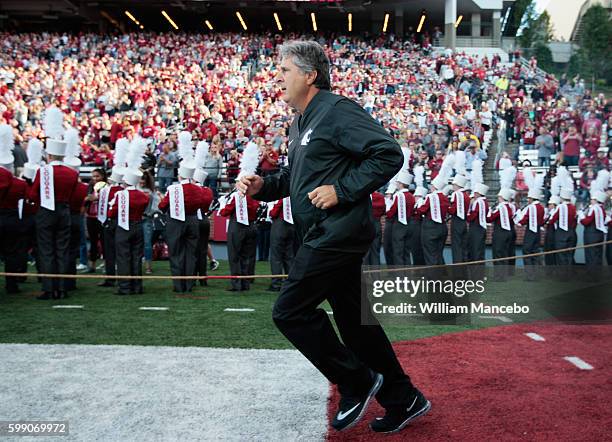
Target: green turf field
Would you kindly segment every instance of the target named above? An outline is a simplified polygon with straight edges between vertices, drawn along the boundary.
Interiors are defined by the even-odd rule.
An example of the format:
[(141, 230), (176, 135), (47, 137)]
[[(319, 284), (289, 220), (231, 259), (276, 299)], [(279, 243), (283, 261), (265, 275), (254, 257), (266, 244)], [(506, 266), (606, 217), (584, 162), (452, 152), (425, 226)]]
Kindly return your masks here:
[[(113, 288), (100, 288), (95, 285), (101, 280), (78, 280), (79, 290), (70, 293), (70, 298), (59, 301), (42, 301), (34, 299), (40, 292), (40, 285), (32, 276), (27, 283), (21, 284), (22, 294), (10, 295), (0, 292), (0, 342), (7, 343), (88, 344), (109, 344), (260, 348), (292, 348), (271, 321), (271, 310), (278, 293), (266, 292), (271, 280), (258, 279), (249, 292), (226, 292), (230, 282), (222, 280), (211, 280), (208, 287), (198, 287), (189, 295), (180, 295), (172, 292), (171, 280), (163, 281), (145, 281), (145, 295), (115, 296)], [(464, 330), (469, 327), (420, 325), (416, 326), (389, 326), (387, 330), (392, 340), (407, 340), (449, 332)], [(154, 263), (154, 275), (169, 275), (169, 263), (164, 261)], [(229, 275), (228, 262), (221, 261), (219, 269), (210, 275)], [(269, 264), (257, 262), (257, 274), (270, 274)], [(57, 304), (72, 305), (83, 305), (84, 309), (52, 309)], [(139, 311), (141, 306), (154, 307), (169, 307), (169, 311)], [(255, 312), (225, 312), (224, 308), (253, 308)]]

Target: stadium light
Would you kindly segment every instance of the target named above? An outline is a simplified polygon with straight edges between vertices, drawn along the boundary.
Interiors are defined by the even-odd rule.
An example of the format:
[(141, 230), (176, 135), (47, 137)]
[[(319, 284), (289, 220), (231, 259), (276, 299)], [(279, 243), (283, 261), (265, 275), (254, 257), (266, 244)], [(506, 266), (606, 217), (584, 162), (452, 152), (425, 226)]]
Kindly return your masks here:
[(165, 11), (166, 10), (162, 10), (161, 13), (167, 20), (172, 26), (175, 30), (179, 30), (178, 26), (176, 24), (172, 19)]
[(316, 32), (317, 32), (318, 28), (317, 29), (316, 17), (314, 12), (312, 12), (311, 15), (313, 31)]
[(352, 13), (348, 13), (348, 32), (352, 32)]
[(247, 31), (247, 27), (245, 22), (240, 12), (238, 11), (236, 11), (236, 15), (239, 20), (244, 31)]
[(386, 33), (389, 19), (390, 14), (388, 13), (385, 14), (385, 15), (383, 27), (382, 32), (385, 33)]
[(213, 31), (214, 28), (213, 27), (210, 21), (209, 20), (205, 20), (205, 23), (209, 30)]
[(457, 19), (455, 24), (455, 28), (457, 28), (460, 24), (463, 18), (463, 15), (460, 15)]
[(141, 23), (127, 10), (124, 11), (124, 12), (127, 17), (131, 19), (137, 26), (141, 26)]
[(420, 33), (423, 25), (425, 21), (426, 16), (424, 12), (423, 12), (417, 29), (417, 33)]
[(276, 12), (273, 14), (276, 22), (277, 27), (279, 31), (282, 31), (282, 28), (278, 14)]

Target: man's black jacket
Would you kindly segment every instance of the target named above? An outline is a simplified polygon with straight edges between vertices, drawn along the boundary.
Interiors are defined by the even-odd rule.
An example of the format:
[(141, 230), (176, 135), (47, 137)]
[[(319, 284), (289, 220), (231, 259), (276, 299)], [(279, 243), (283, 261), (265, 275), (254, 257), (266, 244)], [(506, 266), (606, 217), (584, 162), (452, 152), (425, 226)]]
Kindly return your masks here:
[[(375, 235), (371, 206), (370, 194), (389, 181), (402, 167), (403, 155), (399, 145), (388, 132), (355, 102), (322, 89), (313, 98), (302, 115), (295, 118), (289, 132), (289, 166), (281, 169), (279, 173), (264, 178), (264, 187), (253, 198), (264, 201), (271, 201), (290, 196), (293, 219), (299, 239), (307, 246), (319, 250), (355, 253), (365, 253)], [(334, 185), (339, 202), (337, 206), (327, 210), (317, 209), (308, 198), (308, 193), (321, 185)]]

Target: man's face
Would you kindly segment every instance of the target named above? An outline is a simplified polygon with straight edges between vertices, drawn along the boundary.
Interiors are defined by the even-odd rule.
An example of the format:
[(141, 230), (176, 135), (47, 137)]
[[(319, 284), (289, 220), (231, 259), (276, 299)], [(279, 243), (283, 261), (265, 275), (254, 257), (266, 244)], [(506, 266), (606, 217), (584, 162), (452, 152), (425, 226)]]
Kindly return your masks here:
[(290, 106), (294, 107), (301, 102), (308, 92), (309, 87), (308, 78), (314, 74), (304, 74), (293, 62), (293, 57), (289, 58), (282, 58), (277, 79), (282, 90), (282, 97), (283, 101), (287, 102)]

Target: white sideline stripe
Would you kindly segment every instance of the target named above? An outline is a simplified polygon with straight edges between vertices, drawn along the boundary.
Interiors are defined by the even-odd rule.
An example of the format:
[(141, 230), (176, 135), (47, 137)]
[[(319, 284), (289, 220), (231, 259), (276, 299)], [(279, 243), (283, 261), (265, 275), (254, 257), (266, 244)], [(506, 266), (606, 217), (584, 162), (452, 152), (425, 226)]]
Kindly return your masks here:
[(139, 310), (152, 311), (164, 311), (169, 310), (169, 307), (139, 307)]
[(231, 312), (254, 312), (255, 310), (256, 309), (248, 308), (225, 308), (224, 311)]
[(525, 333), (525, 335), (535, 341), (545, 341), (545, 338), (538, 334), (537, 333), (529, 332), (530, 333)]
[(514, 321), (513, 320), (505, 316), (486, 316), (480, 315), (479, 318), (486, 319), (496, 319), (502, 322), (510, 323)]
[(586, 362), (580, 358), (575, 356), (567, 356), (562, 359), (564, 359), (573, 364), (580, 369), (585, 370), (593, 370), (594, 367)]
[(10, 419), (31, 416), (51, 420), (59, 416), (67, 417), (76, 427), (75, 432), (59, 442), (96, 440), (113, 441), (181, 440), (186, 441), (325, 441), (328, 430), (327, 408), (330, 383), (296, 350), (268, 350), (122, 345), (37, 345), (0, 343), (0, 417)]
[(51, 308), (58, 309), (81, 309), (85, 307), (82, 305), (55, 305)]

